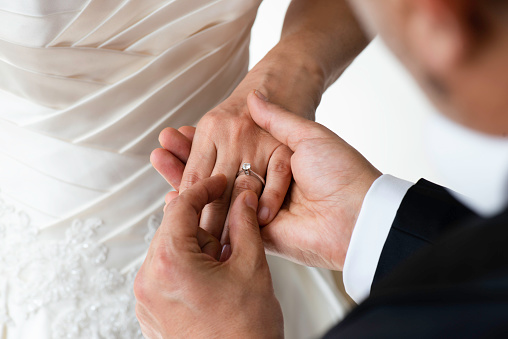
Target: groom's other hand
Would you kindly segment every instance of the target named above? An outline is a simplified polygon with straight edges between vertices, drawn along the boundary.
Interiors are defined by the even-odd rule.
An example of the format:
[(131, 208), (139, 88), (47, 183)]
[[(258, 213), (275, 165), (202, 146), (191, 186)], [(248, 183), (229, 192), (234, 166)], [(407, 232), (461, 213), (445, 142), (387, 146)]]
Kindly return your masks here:
[(261, 232), (267, 250), (272, 253), (306, 265), (324, 267), (335, 270), (342, 270), (352, 233), (365, 196), (372, 184), (381, 174), (360, 153), (331, 131), (322, 125), (305, 119), (267, 101), (263, 94), (256, 91), (249, 94), (248, 100), (249, 110), (255, 122), (283, 144), (289, 147), (294, 153), (291, 158), (291, 167), (294, 180), (285, 203), (277, 215)]
[(172, 338), (176, 337), (201, 338), (283, 338), (283, 322), (280, 306), (275, 296), (261, 238), (256, 214), (258, 201), (257, 195), (251, 191), (244, 191), (235, 201), (230, 212), (230, 223), (231, 255), (226, 261), (221, 262), (203, 252), (207, 237), (203, 237), (204, 230), (198, 227), (199, 215), (204, 207), (221, 196), (227, 185), (225, 176), (219, 175), (201, 181), (185, 191), (180, 196), (176, 193), (169, 196), (163, 221), (151, 244), (146, 258), (135, 280), (134, 289), (137, 301), (136, 312), (143, 334), (147, 338)]

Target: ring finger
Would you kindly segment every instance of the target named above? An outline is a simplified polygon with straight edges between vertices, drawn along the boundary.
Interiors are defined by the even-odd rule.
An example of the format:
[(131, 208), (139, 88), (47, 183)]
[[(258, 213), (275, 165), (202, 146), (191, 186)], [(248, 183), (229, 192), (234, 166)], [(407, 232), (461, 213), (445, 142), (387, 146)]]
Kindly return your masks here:
[[(263, 184), (259, 178), (257, 178), (255, 174), (259, 175), (262, 179), (265, 175), (266, 170), (266, 166), (258, 165), (256, 166), (248, 162), (244, 162), (242, 165), (246, 164), (250, 164), (250, 171), (251, 175), (245, 175), (243, 171), (238, 171), (241, 169), (236, 170), (235, 177), (238, 173), (238, 175), (234, 181), (233, 188), (231, 194), (230, 204), (228, 207), (228, 211), (232, 205), (237, 197), (244, 191), (249, 190), (254, 191), (259, 197), (263, 190)], [(222, 244), (229, 244), (229, 212), (224, 225), (224, 230), (222, 234), (221, 241)], [(256, 164), (260, 164), (262, 162), (257, 161)], [(254, 169), (260, 169), (258, 170), (254, 171)], [(263, 167), (265, 170), (261, 170)]]

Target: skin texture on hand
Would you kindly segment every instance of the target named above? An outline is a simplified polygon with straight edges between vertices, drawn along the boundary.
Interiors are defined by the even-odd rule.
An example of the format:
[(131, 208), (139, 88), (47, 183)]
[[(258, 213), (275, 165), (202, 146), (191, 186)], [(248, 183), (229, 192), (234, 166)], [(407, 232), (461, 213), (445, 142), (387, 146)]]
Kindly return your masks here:
[[(253, 122), (245, 99), (252, 88), (261, 89), (272, 101), (285, 107), (296, 113), (311, 119), (325, 89), (336, 79), (359, 52), (363, 49), (367, 42), (345, 0), (293, 0), (286, 16), (280, 42), (247, 75), (228, 99), (204, 115), (197, 126), (192, 151), (186, 160), (183, 177), (176, 188), (181, 193), (201, 179), (220, 173), (228, 177), (228, 186), (223, 196), (203, 210), (200, 225), (224, 244), (228, 242), (228, 211), (238, 194), (245, 190), (251, 190), (260, 195), (258, 220), (261, 225), (266, 225), (272, 220), (282, 204), (291, 180), (290, 167), (291, 151)], [(243, 163), (250, 163), (253, 170), (266, 179), (266, 187), (262, 188), (260, 183), (252, 177), (243, 176), (235, 180), (236, 175)], [(171, 149), (173, 130), (161, 133), (160, 142), (164, 148)], [(152, 157), (155, 167), (159, 167), (156, 162), (158, 158)]]
[[(252, 92), (247, 99), (253, 119), (278, 140), (292, 150), (291, 165), (293, 181), (281, 209), (272, 221), (262, 228), (261, 233), (266, 249), (271, 253), (305, 265), (323, 267), (335, 270), (342, 270), (350, 239), (365, 196), (371, 185), (381, 174), (358, 152), (335, 134), (320, 124), (304, 119), (262, 99)], [(188, 140), (179, 142), (177, 147), (156, 150), (152, 156), (158, 159), (153, 162), (159, 172), (173, 185), (177, 185), (178, 179), (182, 175), (186, 156), (190, 151), (191, 140), (184, 135), (192, 136), (192, 127), (182, 127), (180, 131), (172, 130), (173, 140)], [(175, 154), (181, 154), (181, 159), (176, 158)]]
[[(249, 91), (254, 87), (271, 88), (270, 93), (281, 102), (289, 102), (301, 112), (310, 112), (309, 117), (313, 117), (313, 112), (323, 90), (324, 80), (319, 71), (303, 58), (287, 55), (288, 51), (282, 45), (273, 49), (245, 78), (227, 99), (205, 115), (198, 124), (193, 142), (192, 152), (188, 155), (182, 179), (175, 188), (180, 192), (184, 191), (198, 180), (220, 173), (225, 174), (228, 179), (228, 187), (222, 197), (205, 208), (201, 217), (201, 226), (224, 243), (228, 243), (228, 230), (227, 215), (233, 201), (243, 190), (251, 190), (260, 195), (260, 210), (266, 211), (259, 219), (260, 225), (265, 225), (272, 220), (282, 204), (291, 180), (290, 167), (291, 151), (258, 126), (251, 118), (246, 100)], [(250, 163), (254, 171), (267, 180), (264, 188), (255, 178), (242, 176), (235, 180), (236, 175), (243, 163)], [(171, 149), (174, 144), (175, 130), (167, 129), (161, 133), (159, 140), (164, 148)], [(290, 99), (279, 92), (280, 87), (291, 91), (297, 97)], [(285, 68), (291, 69), (291, 73), (278, 74)], [(157, 169), (157, 156), (152, 159)]]
[(261, 93), (256, 91), (248, 96), (249, 109), (254, 120), (264, 129), (294, 152), (291, 161), (293, 180), (286, 201), (274, 220), (262, 229), (262, 236), (267, 250), (272, 253), (309, 266), (323, 267), (335, 270), (342, 270), (352, 233), (362, 206), (363, 200), (372, 183), (381, 175), (362, 155), (334, 133), (322, 125), (302, 118), (276, 105), (269, 103)]
[[(178, 188), (179, 192), (183, 192), (200, 179), (220, 173), (227, 175), (228, 179), (228, 186), (224, 195), (203, 210), (200, 225), (218, 239), (222, 239), (222, 243), (229, 243), (227, 217), (231, 204), (242, 191), (251, 190), (261, 196), (261, 205), (271, 207), (274, 216), (282, 204), (284, 196), (277, 193), (287, 191), (291, 180), (290, 169), (290, 159), (291, 153), (289, 149), (256, 125), (248, 113), (245, 97), (238, 101), (238, 96), (244, 91), (240, 87), (231, 97), (203, 117), (197, 127), (193, 141), (192, 151), (187, 161), (182, 180)], [(266, 186), (261, 195), (262, 187), (261, 183), (251, 177), (241, 176), (235, 181), (236, 175), (243, 163), (251, 163), (253, 170), (266, 179)], [(164, 147), (172, 141), (163, 133), (160, 138), (161, 143)], [(261, 220), (265, 223), (270, 220)]]
[(136, 277), (134, 287), (137, 302), (136, 313), (144, 336), (149, 339), (158, 338), (283, 338), (283, 322), (281, 308), (274, 294), (271, 278), (256, 217), (257, 197), (253, 191), (245, 191), (237, 198), (231, 209), (230, 217), (231, 233), (231, 257), (223, 263), (202, 252), (204, 243), (200, 240), (199, 215), (205, 205), (214, 201), (222, 195), (227, 185), (226, 179), (222, 174), (199, 182), (180, 195), (175, 194), (169, 195), (163, 221), (150, 246), (146, 259)]

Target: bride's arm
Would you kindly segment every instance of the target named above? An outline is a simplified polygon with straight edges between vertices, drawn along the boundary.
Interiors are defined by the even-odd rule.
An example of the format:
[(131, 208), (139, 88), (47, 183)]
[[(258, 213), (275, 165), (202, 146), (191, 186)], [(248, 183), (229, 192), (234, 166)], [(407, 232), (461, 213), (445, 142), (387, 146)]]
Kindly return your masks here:
[[(163, 131), (160, 137), (161, 145), (168, 151), (156, 150), (152, 156), (152, 163), (178, 191), (183, 191), (200, 179), (219, 173), (225, 174), (228, 179), (228, 187), (223, 197), (202, 212), (201, 226), (220, 239), (222, 233), (223, 241), (227, 241), (222, 227), (225, 223), (230, 204), (243, 189), (251, 189), (261, 194), (262, 188), (258, 180), (247, 176), (235, 178), (242, 163), (247, 162), (252, 163), (252, 169), (267, 179), (259, 204), (259, 221), (263, 226), (272, 220), (282, 204), (291, 180), (290, 163), (291, 152), (256, 125), (251, 118), (246, 103), (248, 93), (257, 88), (273, 102), (310, 119), (314, 119), (314, 114), (323, 93), (339, 76), (368, 42), (345, 1), (337, 0), (293, 0), (287, 13), (280, 41), (246, 76), (229, 98), (205, 115), (199, 123), (194, 137), (191, 154), (188, 158), (180, 156), (179, 147), (188, 147), (183, 140), (185, 134), (170, 128)], [(182, 171), (186, 167), (181, 179), (173, 173)]]
[(280, 41), (250, 72), (245, 80), (255, 76), (261, 83), (257, 88), (267, 95), (271, 101), (279, 104), (300, 115), (314, 118), (313, 114), (319, 103), (323, 93), (342, 73), (369, 42), (360, 27), (346, 1), (342, 0), (292, 0), (286, 15)]

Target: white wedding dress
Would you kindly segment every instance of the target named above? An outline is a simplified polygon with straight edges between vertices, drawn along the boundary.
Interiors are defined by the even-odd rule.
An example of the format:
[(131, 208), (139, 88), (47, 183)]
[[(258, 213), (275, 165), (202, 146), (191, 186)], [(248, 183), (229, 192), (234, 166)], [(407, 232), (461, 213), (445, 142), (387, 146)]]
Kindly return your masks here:
[[(260, 0), (0, 0), (0, 339), (25, 338), (142, 338), (134, 313), (133, 278), (143, 259), (149, 243), (160, 221), (164, 195), (170, 188), (149, 164), (149, 153), (158, 146), (157, 136), (165, 126), (194, 125), (203, 114), (227, 96), (247, 72), (250, 31)], [(284, 311), (287, 338), (315, 338), (344, 314), (343, 304), (329, 272), (299, 266), (277, 258), (269, 258), (276, 292)]]

